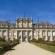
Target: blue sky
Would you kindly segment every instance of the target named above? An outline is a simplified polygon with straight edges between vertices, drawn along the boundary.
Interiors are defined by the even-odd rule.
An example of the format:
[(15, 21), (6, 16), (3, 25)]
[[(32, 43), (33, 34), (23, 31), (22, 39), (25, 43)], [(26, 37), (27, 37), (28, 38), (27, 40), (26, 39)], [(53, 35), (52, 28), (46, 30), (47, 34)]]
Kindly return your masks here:
[(17, 16), (24, 16), (25, 13), (25, 17), (26, 16), (30, 17), (29, 16), (33, 17), (33, 19), (35, 22), (37, 18), (39, 18), (41, 22), (43, 20), (44, 21), (48, 21), (52, 23), (55, 23), (55, 0), (0, 0), (0, 20), (11, 20), (9, 21), (15, 22)]

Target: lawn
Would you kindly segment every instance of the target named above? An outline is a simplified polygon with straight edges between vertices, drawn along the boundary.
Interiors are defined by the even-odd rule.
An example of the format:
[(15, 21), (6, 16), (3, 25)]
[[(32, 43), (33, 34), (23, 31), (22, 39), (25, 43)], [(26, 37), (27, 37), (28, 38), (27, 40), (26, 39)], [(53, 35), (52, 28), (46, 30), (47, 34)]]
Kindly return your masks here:
[(3, 48), (4, 46), (5, 44), (6, 46), (6, 42), (2, 41), (0, 41), (0, 48)]
[(8, 44), (4, 41), (0, 40), (0, 54), (2, 55), (3, 51), (3, 48)]
[(44, 49), (55, 53), (55, 44), (54, 46), (55, 43), (52, 44), (52, 42), (49, 44), (46, 43), (48, 42), (42, 43), (44, 42), (40, 42), (32, 41), (31, 43), (39, 47)]
[(2, 55), (6, 52), (10, 50), (14, 50), (12, 48), (18, 44), (18, 42), (16, 40), (14, 43), (14, 41), (8, 44), (8, 42), (1, 40), (0, 41), (0, 55)]

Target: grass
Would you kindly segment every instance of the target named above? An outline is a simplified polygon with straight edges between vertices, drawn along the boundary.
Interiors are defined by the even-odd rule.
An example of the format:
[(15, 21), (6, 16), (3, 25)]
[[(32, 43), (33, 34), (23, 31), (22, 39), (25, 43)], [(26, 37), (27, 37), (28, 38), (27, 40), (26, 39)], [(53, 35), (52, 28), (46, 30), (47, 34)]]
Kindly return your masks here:
[(12, 42), (11, 41), (8, 45), (8, 42), (1, 40), (0, 41), (0, 55), (2, 55), (6, 52), (10, 50), (14, 50), (15, 49), (11, 49), (19, 43), (16, 41), (16, 40)]
[(4, 47), (4, 46), (6, 43), (2, 41), (0, 41), (0, 48)]
[(0, 41), (0, 55), (2, 55), (4, 47), (8, 45), (7, 44), (5, 41), (1, 40)]
[(34, 41), (30, 42), (37, 46), (44, 49), (55, 53), (55, 44), (54, 46), (55, 42), (47, 42), (41, 41), (43, 42), (37, 41), (36, 40)]

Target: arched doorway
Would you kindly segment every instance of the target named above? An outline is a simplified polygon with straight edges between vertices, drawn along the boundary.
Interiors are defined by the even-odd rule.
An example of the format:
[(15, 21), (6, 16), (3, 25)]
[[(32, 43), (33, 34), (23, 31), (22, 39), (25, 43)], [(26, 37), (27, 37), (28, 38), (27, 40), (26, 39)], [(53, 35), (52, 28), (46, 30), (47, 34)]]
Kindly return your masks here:
[(22, 41), (22, 32), (21, 31), (17, 31), (17, 39), (20, 44)]
[(22, 32), (22, 42), (27, 42), (28, 40), (27, 36), (27, 32), (28, 31), (24, 30)]
[(30, 29), (28, 32), (28, 41), (30, 42), (32, 39), (32, 31)]

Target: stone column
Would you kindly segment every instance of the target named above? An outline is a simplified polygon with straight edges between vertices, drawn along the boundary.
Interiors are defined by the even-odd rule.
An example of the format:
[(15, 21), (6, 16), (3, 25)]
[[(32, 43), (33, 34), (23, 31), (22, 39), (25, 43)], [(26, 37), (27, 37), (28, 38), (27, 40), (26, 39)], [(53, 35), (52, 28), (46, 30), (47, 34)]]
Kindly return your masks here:
[(38, 30), (34, 31), (34, 37), (37, 41), (38, 39)]
[(12, 40), (16, 39), (14, 37), (14, 29), (12, 32)]
[(27, 43), (28, 41), (28, 35), (29, 37), (28, 33), (28, 29), (27, 32)]
[(45, 41), (49, 40), (48, 39), (48, 33), (46, 29), (46, 34)]
[(31, 41), (32, 39), (32, 29), (31, 31)]
[(3, 38), (2, 31), (1, 29), (1, 38)]
[(34, 29), (32, 29), (32, 40), (34, 37)]
[(5, 40), (8, 41), (8, 30), (6, 30), (6, 36)]
[(0, 38), (1, 36), (1, 29), (0, 31)]
[(40, 32), (40, 38), (44, 38), (42, 36), (42, 29)]
[(29, 30), (28, 33), (28, 41), (31, 41), (32, 39), (32, 31)]
[(25, 41), (28, 42), (28, 31), (26, 31), (26, 37)]
[(12, 29), (9, 33), (9, 38), (12, 42), (13, 40), (13, 33)]
[(50, 40), (48, 41), (53, 41), (53, 33), (51, 29), (51, 33)]
[(14, 38), (18, 39), (18, 38), (17, 35), (18, 37), (17, 31), (16, 29), (16, 37)]
[(23, 34), (22, 33), (22, 29), (21, 31), (21, 36), (20, 43), (22, 43), (22, 38)]
[(39, 38), (39, 28), (36, 32), (37, 34), (37, 39), (36, 37), (37, 41)]

